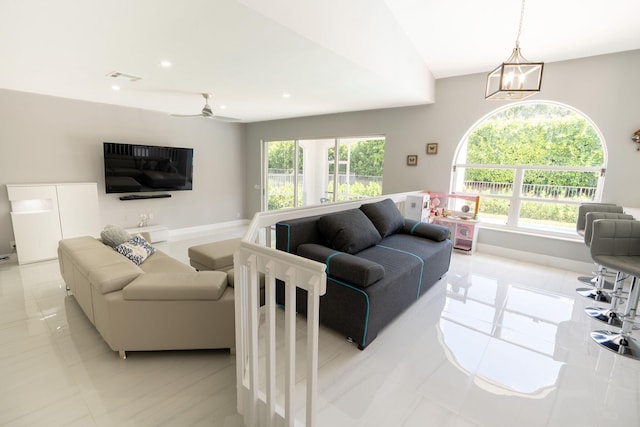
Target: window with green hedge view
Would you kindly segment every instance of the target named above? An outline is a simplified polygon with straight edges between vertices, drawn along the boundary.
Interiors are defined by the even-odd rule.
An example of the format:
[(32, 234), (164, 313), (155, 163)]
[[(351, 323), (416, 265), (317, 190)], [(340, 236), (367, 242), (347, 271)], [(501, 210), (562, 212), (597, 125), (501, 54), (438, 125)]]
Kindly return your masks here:
[(603, 142), (593, 124), (581, 113), (565, 105), (546, 102), (525, 102), (504, 107), (487, 116), (472, 128), (458, 150), (454, 166), (452, 190), (459, 193), (477, 194), (481, 196), (479, 215), (482, 221), (502, 225), (510, 228), (531, 229), (551, 233), (574, 233), (578, 204), (585, 202), (599, 201), (604, 177), (605, 153)]

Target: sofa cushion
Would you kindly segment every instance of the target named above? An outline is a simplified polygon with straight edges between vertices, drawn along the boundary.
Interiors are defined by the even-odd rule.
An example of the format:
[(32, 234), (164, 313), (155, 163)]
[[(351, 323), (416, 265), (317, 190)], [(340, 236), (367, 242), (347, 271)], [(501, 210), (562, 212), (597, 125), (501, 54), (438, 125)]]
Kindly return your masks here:
[(214, 271), (206, 271), (204, 272), (174, 273), (150, 273), (142, 274), (123, 289), (123, 296), (125, 300), (219, 300), (227, 286), (227, 277), (226, 273)]
[(116, 263), (130, 263), (111, 248), (102, 244), (97, 240), (91, 237), (85, 237), (94, 243), (85, 247), (81, 250), (76, 250), (76, 247), (71, 247), (65, 245), (70, 241), (82, 238), (77, 238), (64, 240), (59, 243), (59, 248), (68, 256), (72, 259), (75, 266), (82, 275), (88, 276), (90, 271), (97, 266), (110, 265)]
[(227, 240), (219, 241), (193, 246), (188, 248), (188, 254), (191, 265), (201, 270), (227, 270), (233, 267), (233, 254), (239, 247), (241, 238), (236, 238)]
[(127, 231), (120, 227), (113, 225), (107, 225), (101, 232), (101, 239), (104, 244), (114, 248), (119, 245), (131, 239), (132, 237)]
[(145, 239), (138, 235), (114, 248), (117, 252), (123, 255), (137, 265), (143, 264), (147, 257), (153, 254), (155, 250)]
[(364, 259), (357, 256), (337, 251), (321, 245), (315, 244), (303, 244), (298, 247), (298, 255), (327, 264), (326, 272), (330, 277), (363, 287), (367, 287), (377, 282), (385, 276), (385, 270), (383, 266), (375, 262)]
[(162, 273), (183, 272), (187, 273), (196, 271), (192, 267), (184, 263), (177, 259), (172, 257), (156, 248), (154, 254), (147, 258), (145, 262), (138, 267), (146, 273)]
[(139, 276), (144, 274), (139, 267), (119, 256), (122, 262), (112, 264), (92, 267), (89, 273), (89, 279), (95, 289), (101, 294), (105, 294), (123, 289), (127, 285)]
[(375, 244), (381, 240), (380, 234), (366, 215), (359, 209), (352, 209), (323, 216), (318, 220), (318, 227), (320, 232), (325, 238), (329, 247), (339, 251), (354, 254)]
[(450, 236), (450, 229), (447, 227), (442, 225), (425, 223), (415, 220), (405, 219), (402, 231), (403, 233), (425, 238), (438, 242), (448, 239)]
[(375, 226), (382, 238), (397, 232), (403, 227), (404, 222), (404, 218), (392, 199), (386, 199), (382, 201), (373, 203), (363, 204), (360, 208)]

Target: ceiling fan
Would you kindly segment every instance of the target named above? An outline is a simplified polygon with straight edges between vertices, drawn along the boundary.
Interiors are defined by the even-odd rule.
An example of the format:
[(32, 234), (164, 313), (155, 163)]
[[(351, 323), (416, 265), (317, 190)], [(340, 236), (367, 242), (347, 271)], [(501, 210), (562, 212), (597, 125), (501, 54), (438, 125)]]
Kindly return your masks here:
[(240, 119), (221, 116), (215, 115), (212, 110), (211, 106), (209, 104), (209, 100), (211, 96), (209, 93), (201, 93), (205, 100), (205, 104), (200, 114), (186, 115), (182, 115), (174, 114), (171, 116), (180, 117), (203, 117), (217, 120), (233, 122), (231, 121), (239, 121)]

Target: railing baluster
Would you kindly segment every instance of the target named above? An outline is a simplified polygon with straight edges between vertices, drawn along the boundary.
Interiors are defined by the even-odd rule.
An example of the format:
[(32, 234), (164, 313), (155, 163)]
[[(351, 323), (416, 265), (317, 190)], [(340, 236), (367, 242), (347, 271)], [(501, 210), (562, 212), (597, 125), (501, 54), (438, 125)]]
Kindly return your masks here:
[(306, 420), (306, 427), (315, 427), (315, 417), (317, 401), (318, 363), (319, 313), (319, 297), (316, 293), (317, 287), (315, 282), (309, 288), (307, 300), (307, 379), (306, 402), (307, 413)]
[(266, 316), (266, 329), (265, 333), (266, 343), (266, 394), (268, 417), (268, 427), (275, 427), (276, 386), (276, 335), (275, 330), (276, 326), (275, 311), (276, 307), (275, 286), (275, 264), (272, 260), (267, 262), (265, 278), (265, 302), (267, 311)]
[(296, 362), (295, 358), (296, 344), (295, 324), (296, 302), (295, 268), (289, 268), (286, 274), (285, 293), (286, 291), (285, 304), (285, 361), (286, 365), (285, 378), (285, 419), (289, 427), (294, 427), (295, 411), (295, 368)]
[(259, 384), (258, 365), (259, 358), (258, 339), (259, 328), (258, 330), (259, 314), (256, 309), (257, 300), (256, 295), (257, 290), (256, 288), (255, 277), (257, 273), (257, 255), (251, 255), (248, 260), (249, 275), (248, 280), (249, 285), (248, 290), (248, 305), (247, 310), (249, 318), (248, 320), (249, 330), (249, 383), (250, 381), (252, 415), (251, 419), (252, 425), (258, 425), (259, 404), (258, 399)]

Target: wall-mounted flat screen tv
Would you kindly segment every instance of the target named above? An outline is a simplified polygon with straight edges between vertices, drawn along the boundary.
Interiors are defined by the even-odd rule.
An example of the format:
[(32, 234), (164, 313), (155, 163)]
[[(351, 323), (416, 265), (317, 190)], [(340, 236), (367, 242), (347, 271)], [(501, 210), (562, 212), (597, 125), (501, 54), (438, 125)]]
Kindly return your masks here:
[(104, 165), (106, 193), (128, 193), (185, 190), (192, 190), (193, 178), (193, 148), (168, 147), (104, 142)]

